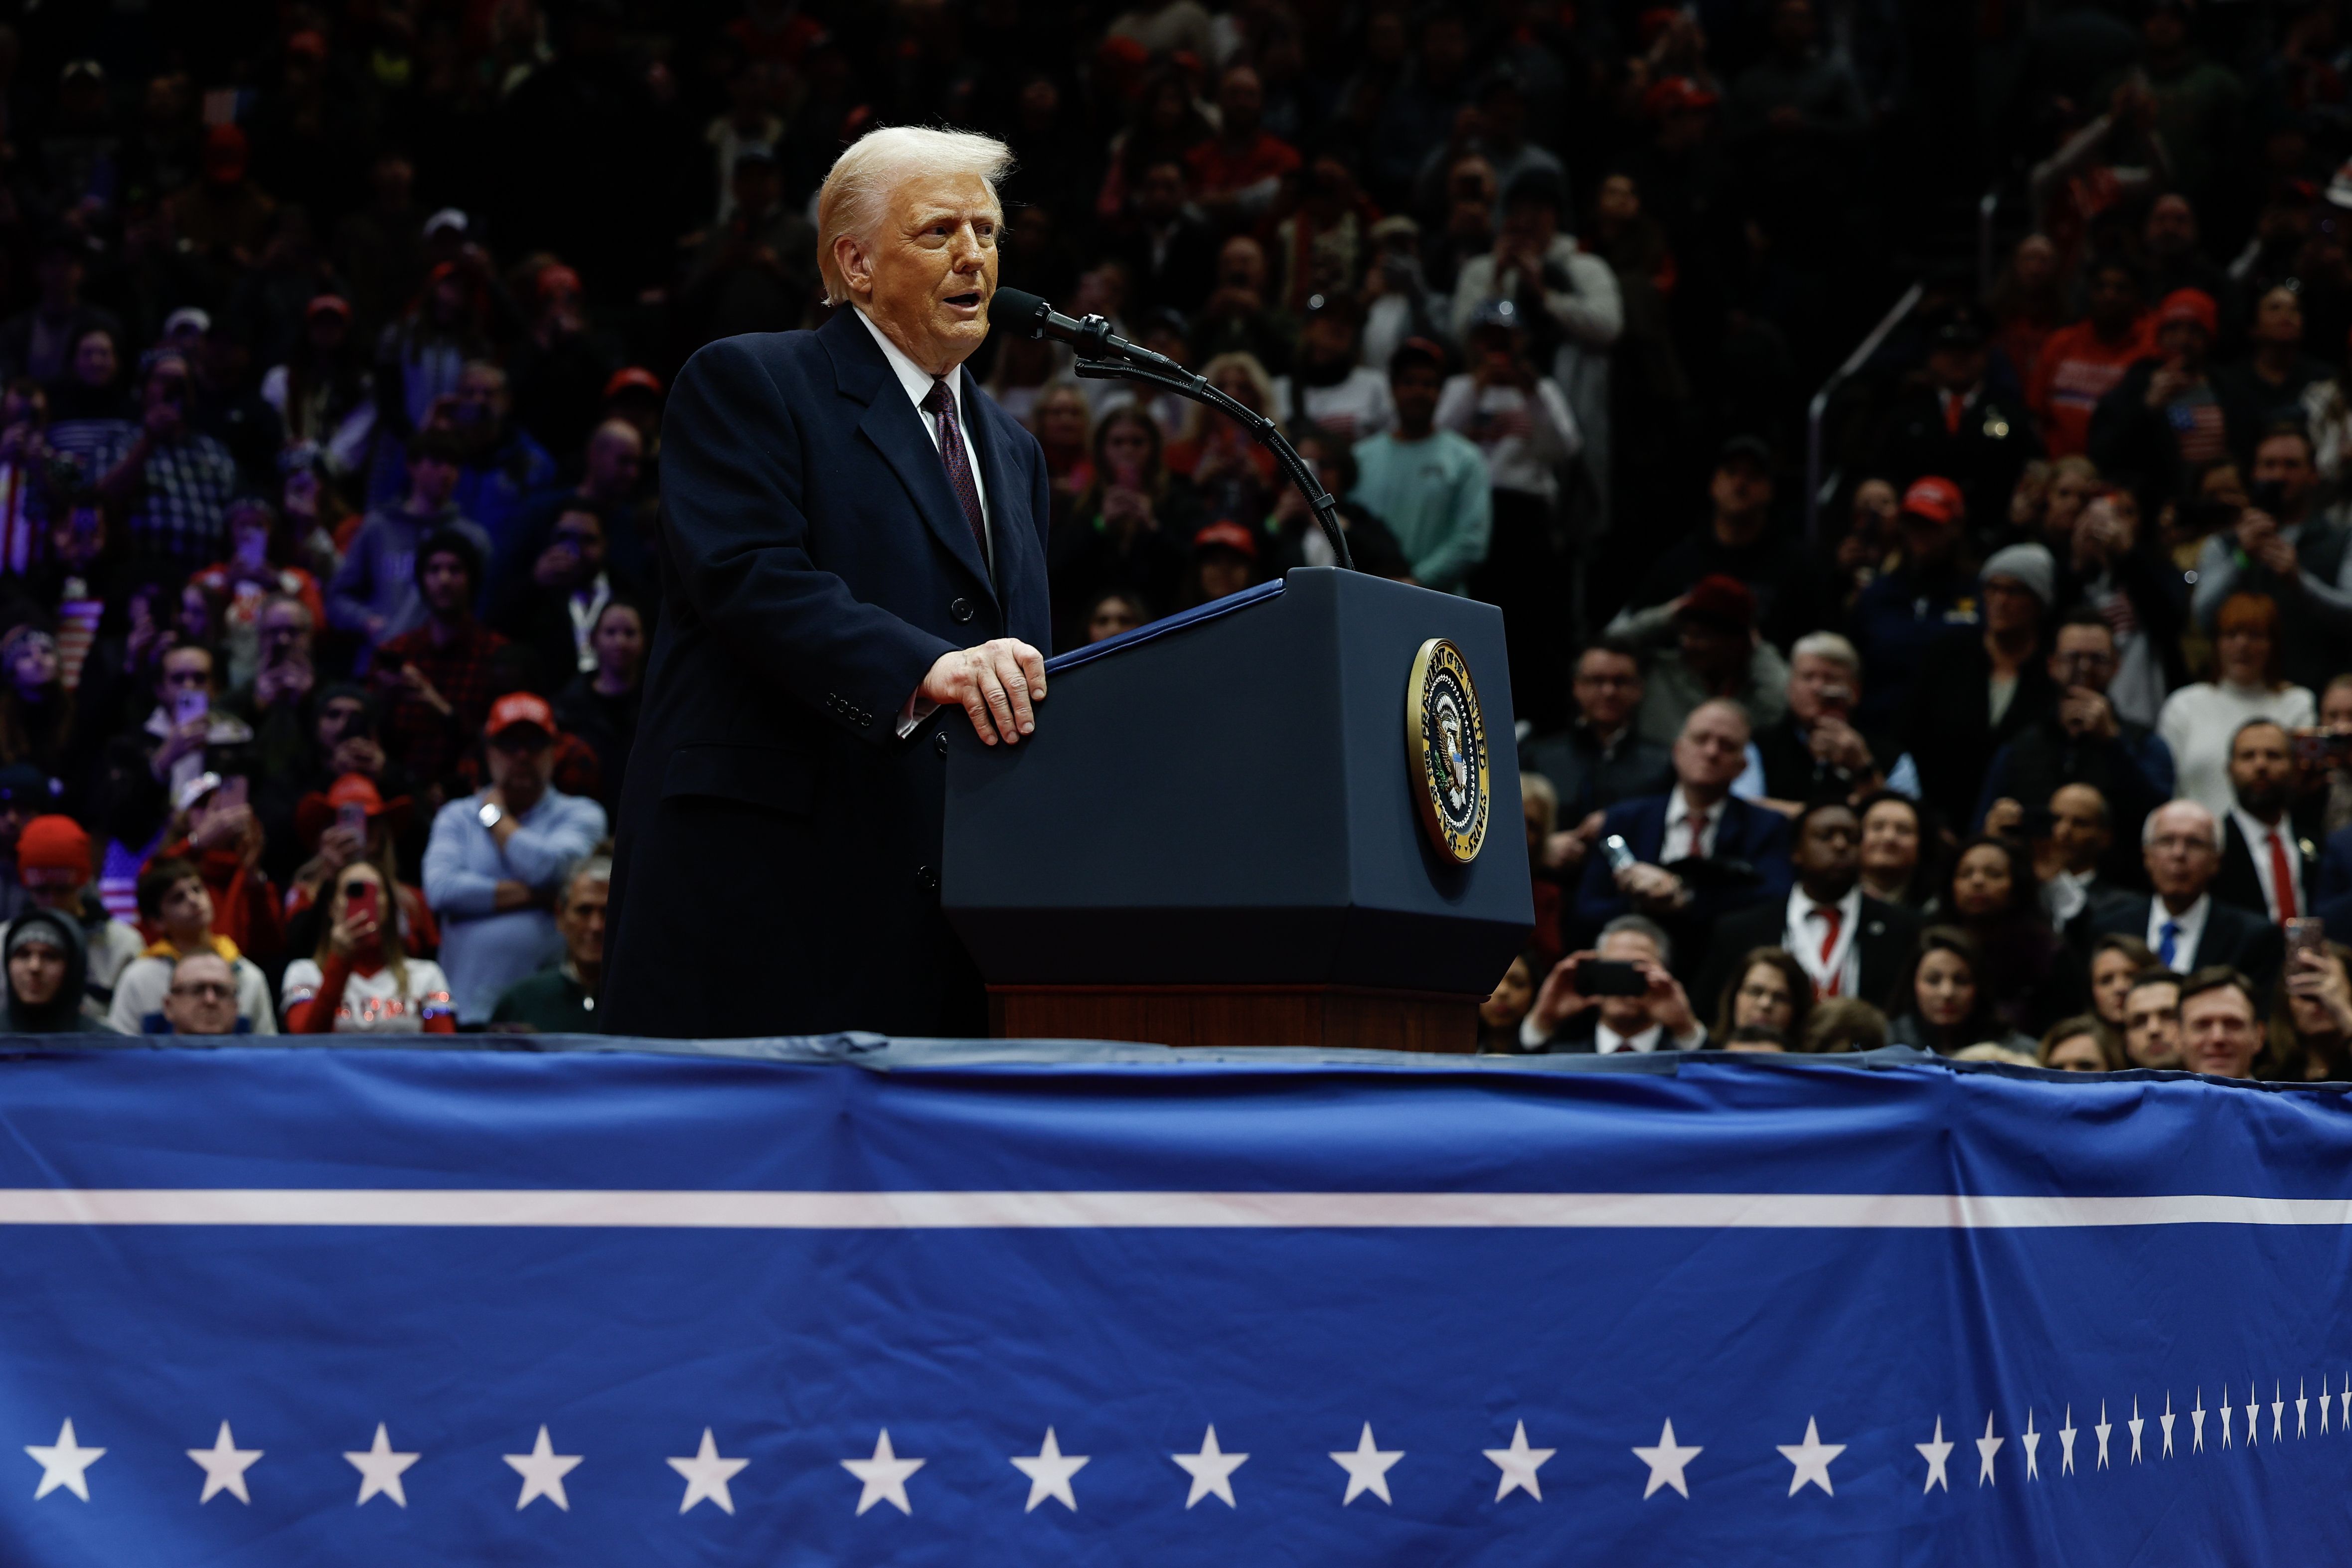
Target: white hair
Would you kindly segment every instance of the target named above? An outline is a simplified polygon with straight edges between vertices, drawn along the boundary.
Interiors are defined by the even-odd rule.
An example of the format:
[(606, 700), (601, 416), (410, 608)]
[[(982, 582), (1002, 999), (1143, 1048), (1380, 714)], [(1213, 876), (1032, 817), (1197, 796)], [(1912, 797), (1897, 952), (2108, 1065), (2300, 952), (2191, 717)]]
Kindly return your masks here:
[(2152, 845), (2158, 831), (2158, 820), (2168, 812), (2192, 814), (2201, 824), (2211, 846), (2217, 852), (2222, 847), (2222, 838), (2217, 819), (2211, 812), (2200, 803), (2185, 799), (2174, 799), (2150, 812), (2143, 823), (2143, 847)]
[(836, 238), (845, 234), (862, 242), (870, 242), (887, 213), (891, 195), (908, 180), (920, 176), (975, 175), (987, 183), (992, 192), (1013, 167), (1012, 149), (998, 140), (973, 132), (910, 126), (876, 128), (842, 153), (831, 168), (820, 191), (818, 260), (829, 306), (844, 304), (851, 297), (834, 257)]
[(1793, 645), (1790, 651), (1790, 661), (1805, 657), (1819, 658), (1857, 674), (1861, 668), (1861, 658), (1853, 645), (1844, 637), (1834, 632), (1818, 631), (1801, 637)]

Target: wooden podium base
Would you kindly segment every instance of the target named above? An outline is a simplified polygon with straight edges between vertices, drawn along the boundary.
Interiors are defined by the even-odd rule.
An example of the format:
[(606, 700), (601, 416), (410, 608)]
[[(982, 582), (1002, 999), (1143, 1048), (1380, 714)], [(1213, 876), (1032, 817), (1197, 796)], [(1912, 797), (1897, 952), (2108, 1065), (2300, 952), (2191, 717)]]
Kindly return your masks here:
[(1001, 985), (989, 987), (992, 1035), (1000, 1038), (1087, 1038), (1190, 1047), (1305, 1046), (1468, 1054), (1475, 1050), (1477, 996), (1306, 984), (1302, 985)]

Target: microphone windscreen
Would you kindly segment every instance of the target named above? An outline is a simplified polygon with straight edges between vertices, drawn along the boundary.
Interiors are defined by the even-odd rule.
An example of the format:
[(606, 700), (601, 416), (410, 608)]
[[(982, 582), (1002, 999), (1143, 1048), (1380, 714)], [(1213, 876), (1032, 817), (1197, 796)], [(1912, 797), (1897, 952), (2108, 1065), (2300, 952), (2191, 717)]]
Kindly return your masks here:
[(1025, 328), (1032, 337), (1041, 335), (1043, 321), (1051, 309), (1047, 301), (1031, 292), (1000, 286), (992, 298), (989, 313), (992, 323), (1000, 322), (1016, 330)]

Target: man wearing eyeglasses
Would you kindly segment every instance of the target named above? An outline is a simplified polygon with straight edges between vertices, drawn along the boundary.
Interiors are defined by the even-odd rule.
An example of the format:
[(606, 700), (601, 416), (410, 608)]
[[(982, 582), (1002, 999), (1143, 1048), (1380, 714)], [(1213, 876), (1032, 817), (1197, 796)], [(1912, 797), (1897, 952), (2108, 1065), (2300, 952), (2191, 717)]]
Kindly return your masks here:
[(565, 795), (551, 786), (558, 725), (549, 703), (533, 693), (517, 690), (493, 703), (485, 727), (490, 785), (443, 806), (435, 820), (423, 864), (426, 901), (442, 921), (441, 961), (462, 1027), (488, 1024), (498, 999), (508, 987), (563, 958), (565, 947), (551, 909), (569, 870), (606, 835), (606, 815), (595, 800)]
[(2145, 817), (2171, 797), (2176, 783), (2173, 759), (2167, 743), (2146, 726), (2120, 718), (2105, 694), (2118, 667), (2116, 635), (2110, 624), (2094, 610), (2070, 613), (2058, 628), (2046, 670), (2060, 694), (2056, 708), (2030, 723), (1991, 758), (1977, 810), (1986, 832), (2008, 833), (2019, 831), (2025, 819), (2024, 803), (2046, 804), (2065, 785), (2084, 784), (2096, 790), (2108, 805), (2112, 843), (2099, 868), (2104, 877), (2134, 887), (2146, 885), (2140, 858), (2135, 851)]
[(1547, 847), (1547, 863), (1560, 869), (1580, 866), (1595, 839), (1601, 813), (1625, 799), (1663, 793), (1673, 785), (1670, 749), (1640, 737), (1632, 721), (1643, 696), (1643, 670), (1632, 645), (1604, 640), (1586, 648), (1576, 662), (1571, 687), (1579, 715), (1566, 729), (1529, 740), (1522, 751), (1521, 767), (1549, 778), (1559, 795), (1559, 827)]
[(174, 966), (169, 988), (162, 1004), (162, 1015), (173, 1034), (195, 1036), (221, 1036), (241, 1032), (243, 1026), (237, 1011), (236, 977), (227, 961), (215, 952), (183, 956)]

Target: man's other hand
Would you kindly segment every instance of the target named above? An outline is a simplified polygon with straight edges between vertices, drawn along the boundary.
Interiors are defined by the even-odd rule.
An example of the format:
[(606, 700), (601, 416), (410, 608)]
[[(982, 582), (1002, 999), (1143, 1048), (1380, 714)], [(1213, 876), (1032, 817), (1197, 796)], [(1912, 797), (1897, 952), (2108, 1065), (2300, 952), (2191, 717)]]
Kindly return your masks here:
[(961, 706), (967, 713), (977, 733), (985, 744), (1013, 743), (1034, 730), (1033, 704), (1047, 695), (1043, 656), (1033, 647), (1016, 638), (1002, 638), (943, 655), (935, 663), (918, 689), (919, 698), (943, 707)]

